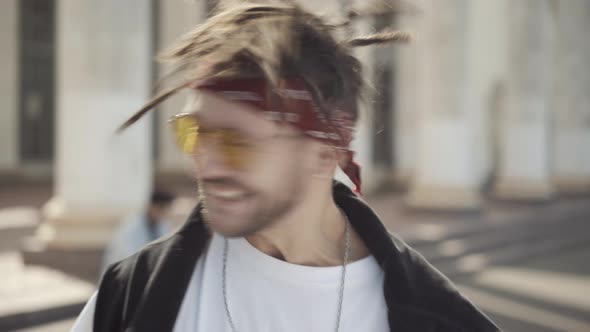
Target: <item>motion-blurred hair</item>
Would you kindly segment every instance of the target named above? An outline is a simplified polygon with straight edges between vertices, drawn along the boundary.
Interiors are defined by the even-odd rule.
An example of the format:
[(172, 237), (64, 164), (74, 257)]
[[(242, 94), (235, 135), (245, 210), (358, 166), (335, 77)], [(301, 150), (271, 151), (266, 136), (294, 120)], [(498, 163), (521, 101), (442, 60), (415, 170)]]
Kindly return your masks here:
[(352, 53), (352, 47), (382, 44), (394, 41), (407, 41), (411, 37), (407, 34), (395, 31), (387, 31), (352, 39), (337, 39), (339, 25), (329, 23), (324, 19), (305, 10), (292, 1), (284, 0), (258, 0), (260, 1), (232, 2), (231, 6), (221, 6), (216, 9), (216, 14), (181, 38), (177, 43), (160, 54), (159, 60), (172, 64), (174, 69), (170, 77), (180, 77), (183, 83), (157, 96), (123, 126), (128, 126), (151, 108), (192, 82), (212, 79), (253, 78), (264, 78), (272, 86), (276, 86), (281, 79), (296, 77), (303, 80), (317, 103), (329, 120), (331, 109), (339, 108), (349, 111), (354, 118), (358, 117), (357, 102), (363, 91), (363, 79), (361, 63)]

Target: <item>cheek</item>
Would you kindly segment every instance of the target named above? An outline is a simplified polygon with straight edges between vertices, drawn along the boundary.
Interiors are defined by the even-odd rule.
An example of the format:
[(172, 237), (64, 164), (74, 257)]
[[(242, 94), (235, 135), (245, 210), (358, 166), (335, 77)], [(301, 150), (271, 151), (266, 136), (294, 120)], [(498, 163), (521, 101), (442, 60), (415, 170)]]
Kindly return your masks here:
[(253, 185), (275, 192), (281, 192), (291, 186), (294, 181), (299, 182), (304, 181), (303, 175), (304, 171), (301, 158), (295, 153), (276, 153), (271, 155), (267, 155), (263, 158), (259, 158), (255, 160), (250, 169), (251, 178), (254, 182)]

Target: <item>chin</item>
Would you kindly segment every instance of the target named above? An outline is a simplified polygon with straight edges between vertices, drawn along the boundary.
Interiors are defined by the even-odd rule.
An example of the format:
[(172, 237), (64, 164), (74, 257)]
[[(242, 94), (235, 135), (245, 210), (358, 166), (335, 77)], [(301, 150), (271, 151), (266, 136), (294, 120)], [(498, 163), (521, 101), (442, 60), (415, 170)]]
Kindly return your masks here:
[(217, 233), (227, 237), (241, 237), (253, 234), (258, 230), (258, 227), (244, 218), (237, 217), (231, 216), (217, 216), (206, 210), (204, 214), (205, 219), (207, 224), (211, 230)]

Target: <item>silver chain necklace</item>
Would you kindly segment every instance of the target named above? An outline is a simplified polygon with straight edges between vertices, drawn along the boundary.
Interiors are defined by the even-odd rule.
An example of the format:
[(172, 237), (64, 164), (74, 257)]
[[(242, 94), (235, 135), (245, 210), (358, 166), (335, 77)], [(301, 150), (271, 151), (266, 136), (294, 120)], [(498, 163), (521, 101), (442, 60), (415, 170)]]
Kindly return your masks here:
[[(348, 262), (350, 251), (350, 228), (347, 216), (343, 213), (346, 219), (345, 226), (345, 248), (341, 276), (338, 302), (335, 326), (334, 332), (338, 332), (340, 324), (343, 300), (346, 271), (346, 267)], [(228, 239), (224, 238), (223, 260), (222, 283), (222, 289), (225, 308), (226, 316), (230, 325), (232, 332), (238, 332), (234, 324), (228, 304), (227, 295), (227, 277), (226, 279), (228, 250)]]

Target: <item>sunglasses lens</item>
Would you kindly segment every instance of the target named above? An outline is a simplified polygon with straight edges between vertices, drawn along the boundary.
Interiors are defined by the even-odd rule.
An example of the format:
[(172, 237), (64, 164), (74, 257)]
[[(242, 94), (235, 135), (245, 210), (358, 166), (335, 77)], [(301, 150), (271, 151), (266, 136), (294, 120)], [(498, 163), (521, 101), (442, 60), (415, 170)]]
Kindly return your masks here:
[(244, 141), (243, 137), (235, 132), (228, 131), (223, 133), (223, 137), (222, 139), (225, 158), (225, 162), (231, 167), (237, 169), (241, 169), (245, 166), (245, 162), (247, 158), (248, 151), (250, 147), (246, 144), (243, 143)]
[(193, 118), (188, 116), (185, 116), (174, 119), (174, 129), (177, 143), (179, 147), (184, 153), (191, 154), (195, 152), (197, 143), (198, 135), (198, 122)]
[(243, 168), (247, 158), (247, 155), (252, 146), (246, 141), (242, 135), (232, 130), (220, 130), (199, 132), (199, 127), (198, 122), (195, 118), (188, 116), (174, 118), (173, 126), (178, 146), (185, 154), (193, 154), (197, 153), (199, 140), (208, 141), (216, 141), (219, 146), (222, 150), (226, 164), (233, 168)]

